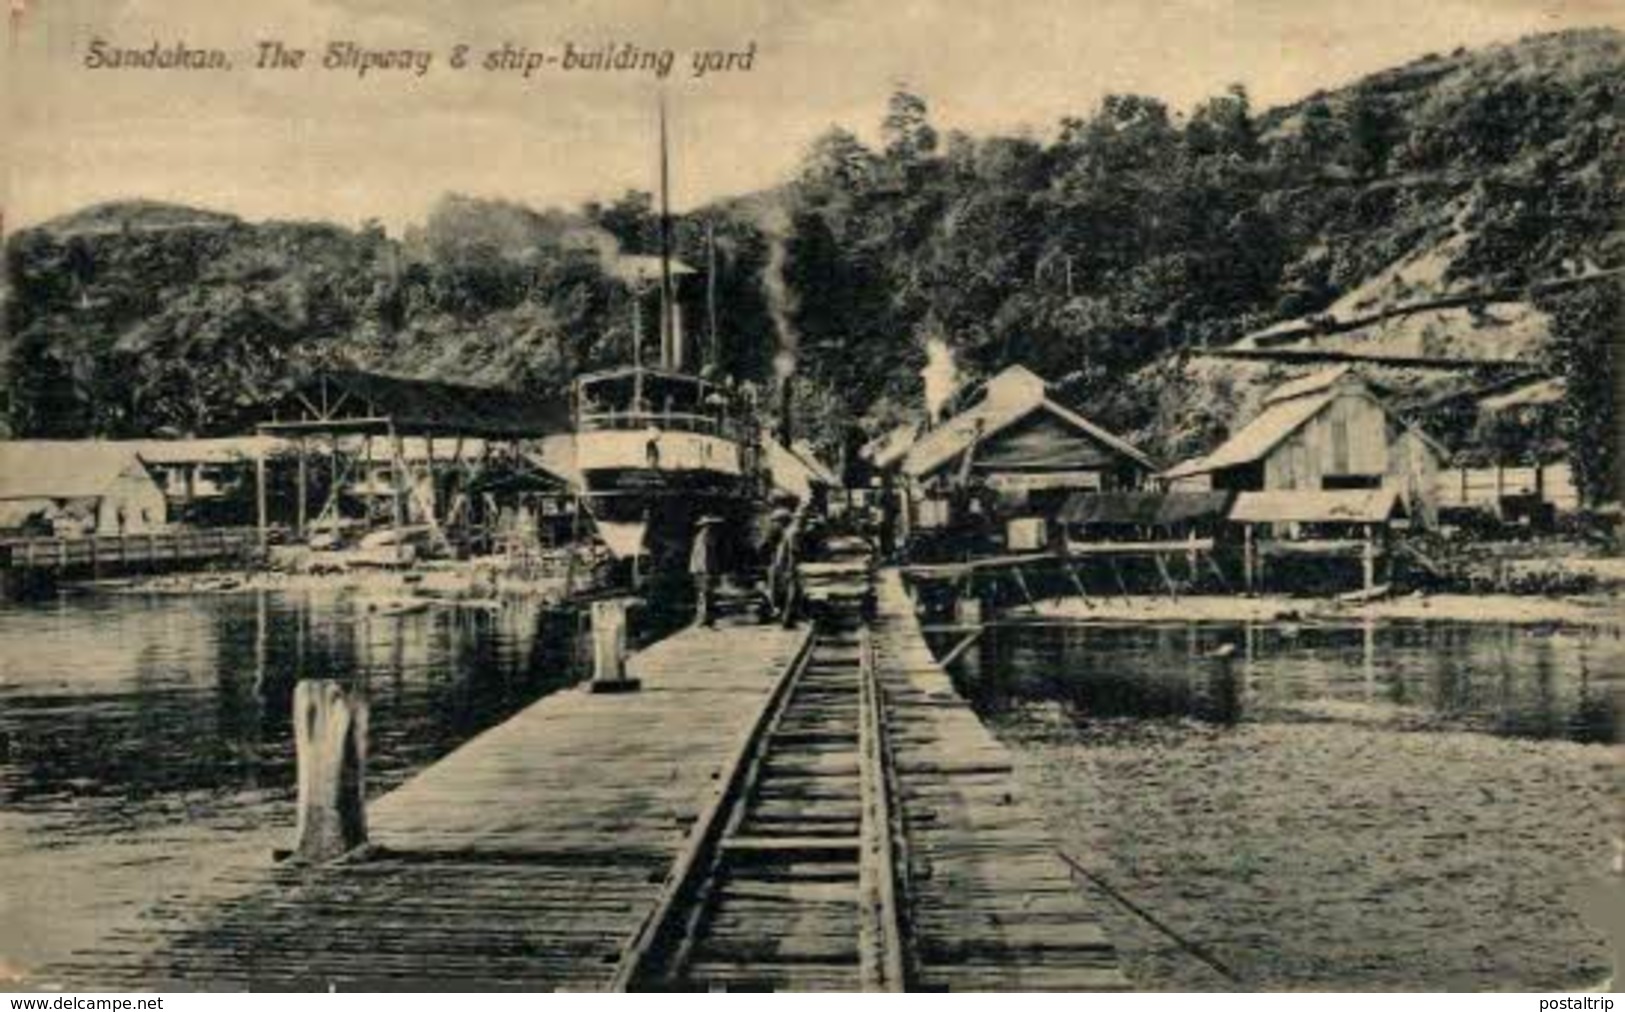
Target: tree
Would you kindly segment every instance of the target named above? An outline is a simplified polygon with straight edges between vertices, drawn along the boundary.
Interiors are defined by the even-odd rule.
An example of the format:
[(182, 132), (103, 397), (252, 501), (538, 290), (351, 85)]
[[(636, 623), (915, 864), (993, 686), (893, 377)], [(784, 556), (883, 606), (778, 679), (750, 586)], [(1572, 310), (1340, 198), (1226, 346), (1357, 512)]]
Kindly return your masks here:
[(1397, 119), (1383, 99), (1369, 89), (1361, 88), (1356, 91), (1345, 112), (1345, 133), (1347, 138), (1344, 149), (1344, 160), (1355, 173), (1363, 178), (1371, 178), (1383, 174), (1387, 169), (1389, 157), (1397, 141)]
[(586, 209), (588, 218), (615, 237), (625, 252), (654, 253), (658, 250), (659, 220), (655, 212), (652, 193), (631, 188), (606, 207), (591, 205)]
[(1232, 83), (1225, 95), (1210, 99), (1197, 107), (1185, 129), (1185, 146), (1191, 154), (1198, 157), (1210, 155), (1233, 156), (1250, 162), (1257, 157), (1259, 148), (1257, 130), (1251, 116), (1250, 100), (1244, 85)]
[(809, 148), (802, 162), (800, 177), (804, 184), (818, 189), (853, 194), (865, 191), (873, 183), (876, 160), (874, 154), (865, 147), (851, 131), (838, 127), (832, 127), (816, 139)]
[(1625, 292), (1618, 284), (1606, 282), (1584, 286), (1551, 298), (1546, 305), (1553, 317), (1549, 362), (1554, 372), (1565, 381), (1565, 395), (1559, 406), (1557, 429), (1567, 448), (1576, 486), (1583, 500), (1590, 505), (1619, 497), (1618, 421), (1616, 400), (1617, 343), (1625, 332)]
[(905, 168), (914, 166), (932, 156), (936, 152), (938, 137), (935, 128), (929, 123), (927, 102), (924, 98), (904, 89), (898, 89), (891, 96), (882, 126), (885, 156), (892, 164)]

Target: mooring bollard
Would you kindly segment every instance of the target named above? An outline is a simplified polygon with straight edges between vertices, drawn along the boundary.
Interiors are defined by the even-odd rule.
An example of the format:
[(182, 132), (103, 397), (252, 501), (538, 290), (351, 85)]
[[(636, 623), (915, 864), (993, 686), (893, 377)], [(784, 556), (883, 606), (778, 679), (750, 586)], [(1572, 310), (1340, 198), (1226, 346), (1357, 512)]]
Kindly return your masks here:
[(626, 599), (610, 599), (593, 602), (591, 610), (593, 653), (593, 672), (589, 690), (596, 693), (624, 692), (637, 691), (640, 687), (639, 680), (626, 676), (627, 638), (627, 615), (628, 603)]
[(343, 686), (333, 678), (300, 680), (295, 688), (293, 713), (297, 761), (298, 811), (294, 858), (310, 863), (328, 861), (367, 843), (365, 811), (365, 770), (368, 706), (364, 689)]

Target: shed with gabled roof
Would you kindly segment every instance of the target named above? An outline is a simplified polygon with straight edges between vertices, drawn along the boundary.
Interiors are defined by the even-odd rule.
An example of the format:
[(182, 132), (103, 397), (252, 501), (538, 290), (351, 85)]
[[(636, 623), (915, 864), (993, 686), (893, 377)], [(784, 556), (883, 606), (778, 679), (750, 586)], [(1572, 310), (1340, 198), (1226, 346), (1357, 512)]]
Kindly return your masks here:
[(1051, 520), (1070, 494), (1080, 491), (1110, 491), (1140, 488), (1157, 467), (1140, 449), (1053, 398), (1046, 380), (1020, 365), (1012, 365), (985, 382), (978, 397), (961, 411), (929, 427), (898, 429), (870, 446), (869, 458), (902, 494), (899, 503), (905, 534), (917, 528), (951, 526), (955, 521), (954, 501), (963, 501), (971, 512), (994, 510), (1004, 519)]
[(1437, 474), (1448, 456), (1440, 445), (1391, 408), (1353, 368), (1345, 365), (1312, 374), (1276, 387), (1265, 397), (1263, 410), (1208, 455), (1183, 462), (1161, 475), (1170, 488), (1177, 490), (1211, 489), (1238, 492), (1311, 492), (1345, 490), (1397, 489), (1413, 516), (1429, 526), (1435, 521)]
[(10, 530), (63, 535), (142, 533), (163, 527), (167, 519), (165, 496), (138, 455), (126, 444), (91, 441), (0, 441), (0, 518)]

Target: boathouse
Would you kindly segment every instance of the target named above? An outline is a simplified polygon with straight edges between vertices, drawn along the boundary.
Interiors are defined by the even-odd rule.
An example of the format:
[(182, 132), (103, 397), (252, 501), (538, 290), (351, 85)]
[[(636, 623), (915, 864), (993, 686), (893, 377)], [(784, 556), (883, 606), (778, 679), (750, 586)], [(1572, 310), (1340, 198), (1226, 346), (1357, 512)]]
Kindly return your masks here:
[(168, 521), (165, 495), (139, 456), (128, 444), (88, 441), (0, 441), (0, 532), (12, 536), (42, 536), (71, 537), (148, 533), (164, 527)]
[(1162, 477), (1172, 491), (1319, 492), (1396, 489), (1412, 520), (1431, 527), (1436, 521), (1438, 476), (1447, 459), (1445, 449), (1392, 409), (1354, 369), (1342, 365), (1281, 385), (1265, 396), (1262, 411), (1211, 453), (1173, 466)]
[[(546, 400), (514, 391), (353, 370), (320, 373), (273, 406), (270, 419), (258, 425), (259, 434), (278, 436), (292, 443), (296, 465), (293, 528), (301, 538), (312, 529), (338, 525), (342, 498), (354, 491), (363, 502), (378, 499), (363, 493), (384, 482), (388, 524), (399, 535), (408, 526), (423, 528), (431, 544), (447, 545), (447, 525), (467, 516), (465, 489), (495, 464), (512, 469), (526, 465), (520, 444), (568, 428), (568, 407), (562, 400)], [(263, 533), (270, 523), (264, 456), (259, 459), (258, 523)], [(312, 500), (311, 456), (326, 458), (325, 492), (319, 503)], [(408, 452), (408, 440), (421, 440), (415, 452)]]
[(919, 430), (913, 439), (895, 437), (877, 445), (870, 459), (893, 486), (889, 506), (896, 511), (900, 536), (944, 530), (969, 520), (989, 532), (1000, 548), (1016, 551), (1036, 550), (1048, 543), (1048, 524), (1071, 494), (1081, 491), (1129, 490), (1141, 487), (1157, 467), (1136, 447), (1052, 398), (1046, 381), (1021, 365), (1013, 365), (988, 380), (978, 395), (960, 412)]

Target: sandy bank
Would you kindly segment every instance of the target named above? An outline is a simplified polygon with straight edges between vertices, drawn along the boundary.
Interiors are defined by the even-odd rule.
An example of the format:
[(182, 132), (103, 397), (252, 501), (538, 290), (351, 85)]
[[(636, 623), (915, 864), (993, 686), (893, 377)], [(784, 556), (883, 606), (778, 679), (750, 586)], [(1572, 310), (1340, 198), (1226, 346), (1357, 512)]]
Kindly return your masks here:
[(248, 570), (169, 574), (116, 580), (88, 581), (74, 586), (97, 593), (136, 594), (223, 594), (265, 591), (290, 592), (349, 592), (377, 598), (416, 598), (455, 603), (495, 603), (505, 598), (562, 599), (565, 594), (565, 580), (553, 577), (526, 578), (486, 567), (461, 565), (407, 570), (357, 568), (314, 572), (290, 572), (274, 570)]
[(1595, 625), (1625, 623), (1625, 602), (1618, 593), (1600, 594), (1552, 597), (1460, 594), (1408, 595), (1364, 603), (1346, 603), (1331, 599), (1267, 595), (1250, 598), (1238, 596), (1182, 596), (1176, 600), (1161, 596), (1047, 600), (1038, 602), (1035, 609), (1012, 608), (1004, 616), (1018, 621), (1026, 618), (1096, 621), (1214, 621), (1357, 620), (1362, 618), (1469, 621), (1505, 623)]

